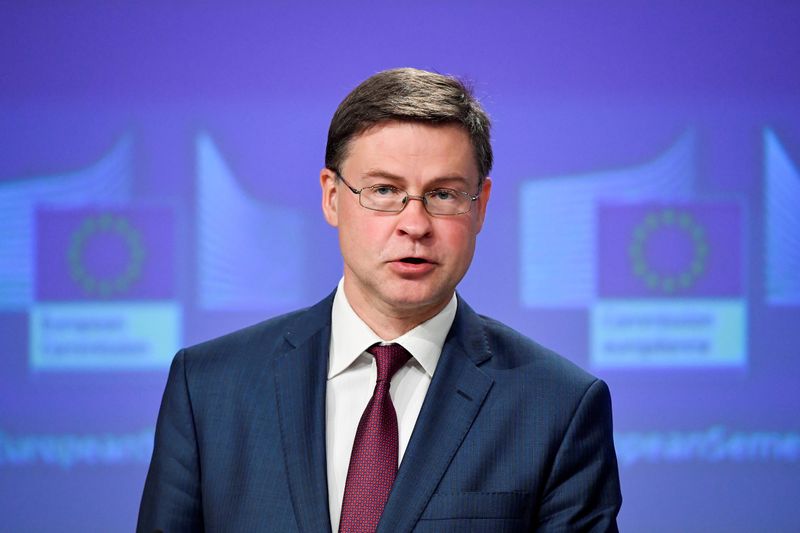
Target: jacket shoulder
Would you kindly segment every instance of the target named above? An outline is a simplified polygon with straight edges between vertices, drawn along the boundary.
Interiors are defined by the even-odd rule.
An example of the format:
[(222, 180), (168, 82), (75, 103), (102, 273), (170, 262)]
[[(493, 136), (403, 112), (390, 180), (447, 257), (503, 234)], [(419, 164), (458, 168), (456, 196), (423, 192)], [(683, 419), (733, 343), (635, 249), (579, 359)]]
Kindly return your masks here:
[(181, 350), (188, 368), (196, 367), (221, 366), (229, 367), (255, 360), (262, 362), (272, 358), (291, 342), (300, 340), (329, 325), (330, 319), (329, 304), (326, 309), (327, 298), (314, 306), (289, 312), (200, 343), (193, 345)]
[(584, 390), (598, 379), (560, 354), (542, 345), (509, 326), (490, 317), (478, 315), (483, 323), (487, 346), (492, 356), (486, 363), (489, 369), (504, 370), (514, 370), (520, 374), (528, 374), (532, 377), (563, 386), (571, 386)]
[(256, 343), (264, 346), (264, 342), (281, 337), (281, 333), (285, 332), (289, 324), (308, 309), (301, 309), (273, 317), (262, 321), (188, 347), (185, 350), (190, 353), (204, 353), (211, 354), (226, 350), (246, 347)]

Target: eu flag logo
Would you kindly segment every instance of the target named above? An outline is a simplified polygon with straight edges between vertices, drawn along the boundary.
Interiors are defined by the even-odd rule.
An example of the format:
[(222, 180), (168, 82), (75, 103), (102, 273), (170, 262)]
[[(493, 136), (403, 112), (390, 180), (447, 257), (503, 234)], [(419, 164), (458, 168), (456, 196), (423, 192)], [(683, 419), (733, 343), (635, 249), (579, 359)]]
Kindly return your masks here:
[(740, 206), (732, 203), (652, 204), (639, 205), (600, 205), (598, 215), (599, 280), (598, 289), (600, 298), (697, 298), (734, 297), (743, 294), (742, 267), (742, 221)]
[(104, 208), (94, 207), (79, 207), (68, 209), (40, 209), (37, 213), (36, 301), (31, 308), (29, 327), (31, 368), (37, 371), (120, 370), (163, 368), (180, 344), (181, 326), (181, 307), (175, 299), (174, 239), (174, 218), (172, 210), (161, 207), (128, 205)]
[(37, 219), (37, 252), (39, 269), (37, 273), (36, 296), (39, 301), (123, 300), (162, 300), (174, 297), (174, 234), (171, 210), (153, 207), (128, 207), (113, 209), (86, 208), (67, 210), (40, 210)]
[(741, 367), (746, 363), (745, 306), (743, 283), (743, 225), (741, 207), (734, 203), (659, 203), (603, 205), (598, 207), (598, 297), (591, 309), (592, 362), (599, 367), (634, 368), (695, 367)]

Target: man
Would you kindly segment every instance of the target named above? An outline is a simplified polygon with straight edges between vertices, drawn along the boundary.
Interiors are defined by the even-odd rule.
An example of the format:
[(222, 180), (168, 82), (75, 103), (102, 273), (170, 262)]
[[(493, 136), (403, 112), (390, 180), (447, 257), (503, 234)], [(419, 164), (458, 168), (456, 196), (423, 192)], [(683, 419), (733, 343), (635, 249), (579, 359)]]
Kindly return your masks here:
[(492, 155), (488, 117), (466, 87), (452, 78), (412, 68), (383, 71), (362, 83), (338, 106), (329, 130), (325, 167), (320, 174), (323, 216), (338, 231), (345, 272), (335, 293), (316, 305), (179, 352), (172, 365), (158, 420), (155, 448), (142, 499), (138, 531), (510, 531), (614, 531), (621, 500), (612, 434), (610, 399), (605, 384), (504, 325), (476, 314), (454, 291), (470, 264), (490, 196)]

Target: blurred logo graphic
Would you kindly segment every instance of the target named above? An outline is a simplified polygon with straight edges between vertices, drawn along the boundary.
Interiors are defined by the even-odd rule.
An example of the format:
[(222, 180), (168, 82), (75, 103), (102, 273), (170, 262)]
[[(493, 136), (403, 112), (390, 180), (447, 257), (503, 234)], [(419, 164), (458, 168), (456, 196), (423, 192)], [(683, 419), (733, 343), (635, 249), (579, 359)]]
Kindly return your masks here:
[(743, 286), (743, 244), (744, 226), (742, 206), (735, 202), (711, 202), (700, 199), (695, 190), (694, 134), (688, 132), (658, 158), (638, 166), (581, 175), (552, 177), (528, 181), (521, 189), (521, 291), (523, 304), (531, 307), (588, 309), (590, 316), (590, 359), (595, 367), (637, 368), (722, 366), (743, 366), (746, 362), (746, 309)]
[(597, 207), (605, 203), (643, 205), (658, 202), (687, 202), (693, 200), (695, 175), (694, 160), (695, 135), (690, 132), (683, 136), (663, 154), (652, 161), (633, 167), (579, 175), (550, 177), (527, 181), (521, 188), (520, 222), (521, 296), (523, 304), (529, 307), (560, 308), (585, 308), (591, 306), (598, 296), (598, 273), (596, 267), (598, 256), (597, 232), (604, 231), (596, 215)]
[(37, 233), (40, 238), (46, 236), (36, 228), (36, 212), (41, 208), (69, 210), (89, 205), (121, 205), (131, 200), (130, 192), (132, 180), (132, 140), (126, 137), (119, 141), (110, 152), (90, 166), (75, 171), (46, 176), (40, 176), (0, 183), (0, 309), (6, 310), (23, 311), (34, 301), (37, 269), (53, 260), (53, 256), (37, 256), (42, 260), (38, 262), (34, 252), (37, 248)]
[(742, 295), (742, 236), (741, 210), (739, 204), (681, 203), (679, 204), (601, 205), (598, 209), (599, 238), (598, 243), (598, 297), (603, 298), (642, 297), (725, 297)]
[[(116, 294), (124, 294), (141, 275), (145, 254), (141, 233), (126, 218), (109, 214), (104, 214), (86, 218), (74, 232), (69, 242), (68, 257), (71, 276), (84, 290), (88, 294), (106, 297)], [(122, 258), (122, 265), (105, 272), (100, 269), (92, 268), (92, 263), (99, 262), (93, 255), (102, 250), (112, 250), (121, 246), (125, 248), (117, 253), (107, 254), (113, 259)]]
[(197, 140), (197, 295), (200, 308), (209, 311), (258, 311), (283, 308), (301, 305), (305, 298), (309, 239), (306, 220), (298, 210), (261, 201), (243, 189), (209, 134), (199, 134)]
[(746, 310), (743, 287), (742, 265), (744, 259), (742, 241), (743, 230), (741, 206), (735, 203), (682, 202), (673, 204), (649, 203), (634, 205), (599, 205), (598, 210), (598, 298), (592, 306), (592, 360), (596, 366), (619, 367), (740, 366), (745, 364), (746, 333)]
[(175, 232), (173, 211), (169, 208), (143, 205), (128, 205), (113, 207), (77, 207), (69, 209), (40, 208), (36, 215), (37, 238), (36, 302), (32, 305), (29, 323), (31, 368), (38, 371), (119, 370), (162, 368), (168, 364), (180, 344), (181, 324), (181, 308), (175, 299)]
[(36, 297), (41, 301), (114, 300), (166, 299), (175, 297), (174, 223), (171, 210), (163, 207), (138, 206), (111, 209), (87, 208), (64, 210), (40, 209), (37, 215), (37, 256), (41, 258), (37, 272)]
[(765, 298), (768, 304), (776, 306), (800, 306), (800, 217), (800, 172), (775, 133), (767, 128), (764, 132), (765, 176), (764, 205), (765, 221), (764, 225), (765, 259)]
[[(634, 272), (650, 289), (670, 294), (690, 288), (705, 270), (708, 248), (704, 228), (700, 225), (687, 213), (665, 209), (660, 212), (651, 213), (635, 228), (631, 245), (629, 249)], [(659, 263), (671, 263), (669, 256), (656, 258), (663, 260), (654, 262), (650, 256), (653, 251), (665, 250), (673, 248), (658, 241), (665, 240), (674, 240), (675, 237), (689, 239), (690, 252), (678, 255), (678, 268), (659, 269)], [(687, 247), (679, 245), (679, 250)], [(681, 256), (689, 255), (688, 260)]]

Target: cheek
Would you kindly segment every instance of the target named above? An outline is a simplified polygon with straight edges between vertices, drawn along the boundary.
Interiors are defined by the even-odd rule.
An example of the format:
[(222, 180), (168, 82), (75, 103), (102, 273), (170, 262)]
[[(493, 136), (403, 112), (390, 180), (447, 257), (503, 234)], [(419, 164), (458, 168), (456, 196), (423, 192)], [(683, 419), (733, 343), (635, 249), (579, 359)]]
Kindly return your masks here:
[(451, 225), (441, 232), (442, 239), (439, 241), (449, 249), (453, 256), (457, 256), (463, 261), (469, 261), (472, 255), (475, 243), (475, 231), (470, 222), (460, 225)]
[(351, 214), (346, 219), (346, 223), (340, 224), (340, 239), (343, 249), (347, 248), (351, 253), (358, 254), (362, 252), (366, 255), (375, 256), (381, 253), (389, 242), (392, 232), (392, 226), (379, 218), (358, 212), (359, 217)]

